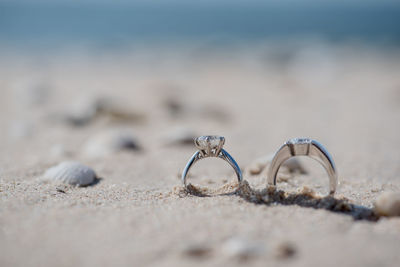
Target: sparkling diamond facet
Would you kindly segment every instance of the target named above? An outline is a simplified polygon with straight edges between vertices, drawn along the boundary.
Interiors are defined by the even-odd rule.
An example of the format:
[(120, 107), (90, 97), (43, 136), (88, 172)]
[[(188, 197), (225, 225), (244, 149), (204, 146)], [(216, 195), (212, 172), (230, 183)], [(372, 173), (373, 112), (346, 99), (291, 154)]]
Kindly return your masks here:
[(202, 150), (207, 150), (209, 146), (210, 148), (211, 149), (217, 149), (220, 144), (223, 145), (225, 138), (221, 136), (201, 136), (197, 138), (195, 143), (198, 148)]
[(288, 139), (287, 144), (311, 144), (312, 142), (313, 141), (309, 138), (294, 138), (289, 140)]

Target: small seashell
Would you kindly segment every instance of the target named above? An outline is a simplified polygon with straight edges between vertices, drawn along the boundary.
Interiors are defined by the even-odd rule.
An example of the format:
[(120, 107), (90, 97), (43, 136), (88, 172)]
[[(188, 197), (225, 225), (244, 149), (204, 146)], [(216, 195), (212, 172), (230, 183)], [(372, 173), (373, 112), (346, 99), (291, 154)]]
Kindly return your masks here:
[(138, 143), (131, 132), (127, 130), (116, 129), (112, 130), (108, 130), (104, 132), (98, 134), (88, 140), (83, 149), (83, 153), (87, 156), (92, 157), (100, 157), (109, 155), (119, 151), (126, 150), (138, 150), (139, 148)]
[(44, 173), (43, 178), (46, 180), (57, 181), (72, 185), (83, 186), (93, 184), (96, 180), (96, 175), (93, 169), (82, 164), (77, 162), (70, 161), (66, 161), (59, 164), (50, 168)]
[(377, 214), (381, 216), (400, 216), (400, 193), (394, 192), (386, 192), (382, 194), (381, 194), (378, 198), (374, 204), (374, 209)]
[(165, 134), (164, 139), (164, 143), (167, 145), (193, 145), (194, 141), (194, 139), (199, 135), (197, 135), (192, 131), (186, 128), (182, 127), (178, 127), (178, 128), (173, 129), (169, 132)]

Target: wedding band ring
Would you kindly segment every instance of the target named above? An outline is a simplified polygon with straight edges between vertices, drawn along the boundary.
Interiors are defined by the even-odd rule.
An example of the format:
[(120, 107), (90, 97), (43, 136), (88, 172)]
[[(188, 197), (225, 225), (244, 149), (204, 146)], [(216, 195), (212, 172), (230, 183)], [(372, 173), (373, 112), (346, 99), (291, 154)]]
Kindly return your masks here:
[(276, 185), (277, 174), (280, 167), (285, 161), (294, 156), (308, 156), (320, 162), (327, 172), (329, 177), (329, 192), (332, 196), (335, 192), (337, 187), (338, 181), (336, 168), (333, 160), (331, 156), (325, 148), (318, 142), (314, 140), (307, 138), (294, 138), (284, 143), (276, 153), (273, 158), (269, 169), (268, 176), (268, 185)]

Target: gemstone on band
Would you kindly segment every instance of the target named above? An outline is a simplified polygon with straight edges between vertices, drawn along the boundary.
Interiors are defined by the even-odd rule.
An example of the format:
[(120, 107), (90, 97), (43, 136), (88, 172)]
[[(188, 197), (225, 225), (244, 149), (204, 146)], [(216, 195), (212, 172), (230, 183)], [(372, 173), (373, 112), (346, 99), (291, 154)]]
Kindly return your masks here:
[(186, 181), (189, 170), (193, 164), (202, 159), (209, 157), (213, 157), (220, 158), (228, 162), (235, 171), (239, 184), (242, 180), (242, 172), (240, 168), (236, 162), (233, 158), (227, 151), (222, 148), (225, 142), (225, 138), (222, 136), (210, 135), (208, 136), (201, 136), (195, 139), (194, 142), (196, 146), (199, 150), (194, 153), (187, 163), (183, 171), (181, 176), (182, 182), (185, 187), (187, 186)]
[(218, 136), (215, 135), (211, 136), (201, 136), (195, 139), (195, 144), (198, 149), (202, 150), (222, 148), (223, 145), (225, 141), (225, 138), (222, 136)]
[(312, 139), (308, 138), (293, 138), (289, 140), (285, 143), (287, 144), (291, 144), (292, 145), (297, 144), (301, 145), (299, 144), (310, 144), (312, 143)]

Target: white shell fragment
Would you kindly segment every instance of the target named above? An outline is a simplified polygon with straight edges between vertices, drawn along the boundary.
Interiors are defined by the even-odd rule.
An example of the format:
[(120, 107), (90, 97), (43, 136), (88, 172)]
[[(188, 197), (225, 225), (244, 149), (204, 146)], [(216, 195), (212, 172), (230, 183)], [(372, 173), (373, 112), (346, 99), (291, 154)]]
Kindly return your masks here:
[(89, 185), (94, 183), (96, 179), (96, 175), (93, 169), (82, 164), (78, 162), (67, 161), (59, 164), (48, 169), (44, 174), (43, 178), (46, 180), (61, 182), (72, 185), (83, 186)]
[(93, 158), (106, 156), (123, 150), (138, 150), (139, 147), (138, 143), (133, 135), (129, 130), (114, 129), (103, 132), (90, 138), (84, 146), (83, 151), (84, 155)]
[(378, 198), (374, 204), (374, 208), (377, 214), (381, 215), (382, 216), (400, 216), (400, 193), (390, 192), (386, 192), (381, 195)]

